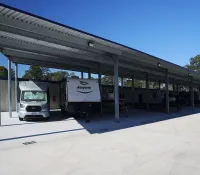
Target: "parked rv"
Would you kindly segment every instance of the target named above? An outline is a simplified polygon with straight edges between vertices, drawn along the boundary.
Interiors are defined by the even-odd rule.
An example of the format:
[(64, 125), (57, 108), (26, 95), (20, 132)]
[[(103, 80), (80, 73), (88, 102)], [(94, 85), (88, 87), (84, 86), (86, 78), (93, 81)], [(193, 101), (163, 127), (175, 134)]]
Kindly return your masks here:
[(25, 81), (21, 81), (20, 83), (19, 81), (20, 96), (18, 108), (18, 112), (19, 120), (21, 121), (27, 119), (34, 119), (39, 118), (48, 119), (50, 115), (50, 109), (49, 92), (48, 83), (43, 82)]
[(99, 85), (98, 80), (92, 79), (84, 79), (70, 78), (66, 78), (60, 85), (60, 107), (63, 112), (68, 115), (75, 115), (80, 114), (78, 115), (83, 115), (86, 117), (86, 121), (89, 121), (89, 116), (92, 111), (99, 111), (100, 113), (100, 107), (101, 99)]

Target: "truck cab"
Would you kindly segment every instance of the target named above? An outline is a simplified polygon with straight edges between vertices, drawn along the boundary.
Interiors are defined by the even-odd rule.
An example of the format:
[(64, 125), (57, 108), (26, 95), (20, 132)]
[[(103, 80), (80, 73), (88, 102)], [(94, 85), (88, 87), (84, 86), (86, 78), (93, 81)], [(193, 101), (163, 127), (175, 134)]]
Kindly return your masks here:
[(45, 119), (49, 118), (50, 114), (49, 95), (49, 91), (48, 84), (44, 82), (24, 81), (20, 82), (19, 81), (20, 97), (18, 108), (18, 113), (19, 119), (20, 121), (28, 119), (32, 119), (41, 118)]

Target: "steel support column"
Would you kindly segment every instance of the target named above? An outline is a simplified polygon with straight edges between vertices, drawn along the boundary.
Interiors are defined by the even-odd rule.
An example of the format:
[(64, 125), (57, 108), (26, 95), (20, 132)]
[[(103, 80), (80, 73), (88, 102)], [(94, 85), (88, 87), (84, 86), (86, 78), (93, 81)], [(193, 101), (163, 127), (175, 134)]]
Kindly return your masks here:
[(98, 77), (99, 82), (100, 94), (101, 100), (100, 109), (101, 117), (103, 115), (102, 104), (102, 88), (101, 75), (101, 64), (99, 64), (99, 68)]
[(91, 71), (92, 70), (88, 69), (88, 79), (91, 79)]
[(190, 85), (190, 104), (192, 108), (193, 111), (194, 109), (194, 89), (193, 84), (193, 80), (192, 78)]
[(179, 84), (176, 84), (176, 91), (179, 92)]
[(11, 61), (8, 57), (8, 103), (9, 117), (12, 118), (12, 104), (11, 89)]
[(158, 85), (160, 90), (161, 85), (161, 81), (159, 80)]
[(147, 97), (146, 102), (146, 107), (148, 111), (149, 109), (149, 76), (147, 72), (146, 74), (146, 87), (147, 91), (145, 92), (147, 92), (147, 96), (145, 97)]
[(2, 80), (0, 83), (0, 127), (2, 125), (2, 121), (1, 123), (2, 117), (1, 115), (2, 111), (2, 107), (1, 109), (2, 100), (1, 102), (2, 96), (1, 97), (2, 93), (2, 87), (1, 89), (2, 85)]
[(16, 108), (16, 112), (18, 112), (18, 65), (19, 64), (15, 63), (15, 96)]
[(132, 105), (134, 109), (134, 89), (135, 91), (134, 82), (135, 79), (133, 74), (132, 79)]
[(114, 91), (115, 105), (115, 118), (118, 123), (119, 121), (119, 96), (118, 81), (118, 61), (117, 57), (114, 61)]
[(123, 89), (124, 86), (123, 77), (121, 77), (121, 86)]
[(169, 82), (168, 71), (166, 68), (165, 73), (165, 87), (166, 91), (165, 96), (165, 108), (167, 115), (169, 112)]
[(84, 73), (82, 71), (81, 73), (81, 79), (85, 78), (84, 77)]
[(173, 92), (175, 92), (175, 79), (173, 79)]

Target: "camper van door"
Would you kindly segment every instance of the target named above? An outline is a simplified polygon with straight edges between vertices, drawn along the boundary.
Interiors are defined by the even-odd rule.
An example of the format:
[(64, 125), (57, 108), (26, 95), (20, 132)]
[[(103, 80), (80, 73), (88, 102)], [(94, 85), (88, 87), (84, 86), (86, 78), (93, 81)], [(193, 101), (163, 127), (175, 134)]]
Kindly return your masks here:
[(86, 79), (69, 79), (71, 78), (67, 79), (67, 83), (68, 97), (68, 102), (100, 102), (101, 100), (99, 86), (98, 80)]

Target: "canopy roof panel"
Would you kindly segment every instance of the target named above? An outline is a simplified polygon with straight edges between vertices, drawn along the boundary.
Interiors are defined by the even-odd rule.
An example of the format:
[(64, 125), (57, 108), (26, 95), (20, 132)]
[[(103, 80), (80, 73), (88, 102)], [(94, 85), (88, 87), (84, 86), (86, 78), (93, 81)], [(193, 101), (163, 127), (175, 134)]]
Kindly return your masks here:
[(0, 3), (0, 48), (3, 54), (5, 55), (14, 62), (25, 64), (34, 64), (51, 67), (73, 70), (80, 71), (88, 71), (89, 68), (93, 74), (98, 72), (100, 66), (103, 74), (113, 74), (113, 67), (114, 59), (118, 59), (119, 63), (119, 75), (130, 77), (133, 75), (136, 77), (145, 78), (145, 73), (149, 73), (149, 77), (153, 80), (158, 80), (165, 81), (165, 70), (167, 69), (170, 77), (183, 82), (190, 82), (193, 77), (195, 83), (200, 84), (200, 74), (164, 60), (137, 50), (117, 43), (76, 29), (70, 27), (26, 12)]

